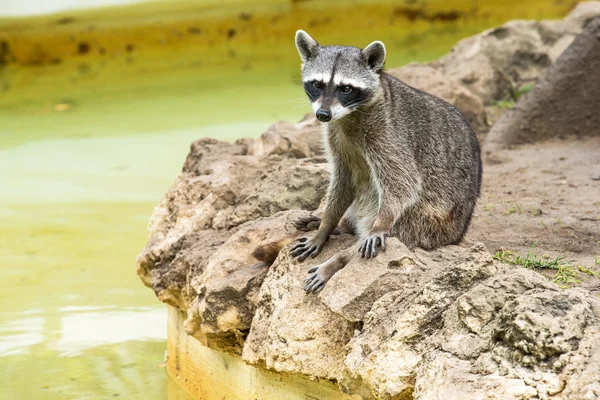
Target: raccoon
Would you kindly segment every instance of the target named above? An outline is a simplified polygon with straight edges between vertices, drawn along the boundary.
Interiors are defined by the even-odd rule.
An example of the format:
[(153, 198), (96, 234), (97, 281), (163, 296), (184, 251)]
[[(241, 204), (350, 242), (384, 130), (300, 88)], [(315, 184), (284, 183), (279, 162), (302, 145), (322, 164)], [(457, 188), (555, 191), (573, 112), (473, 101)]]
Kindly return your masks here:
[[(356, 244), (340, 252), (322, 264), (309, 269), (304, 288), (308, 292), (319, 292), (331, 277), (354, 257), (373, 258), (386, 248), (386, 238), (393, 235), (410, 248), (419, 247), (427, 250), (460, 242), (467, 231), (480, 192), (482, 167), (478, 140), (465, 118), (455, 107), (437, 97), (407, 85), (384, 71), (386, 48), (382, 42), (375, 41), (363, 49), (346, 46), (322, 46), (306, 32), (299, 30), (294, 39), (302, 62), (302, 82), (316, 117), (323, 125), (324, 144), (330, 167), (330, 180), (323, 217), (300, 218), (294, 225), (301, 231), (317, 230), (313, 237), (299, 237), (291, 249), (291, 254), (301, 262), (309, 257), (316, 257), (339, 225), (343, 231), (357, 235)], [(271, 251), (279, 251), (276, 245)], [(275, 260), (272, 255), (266, 259)]]

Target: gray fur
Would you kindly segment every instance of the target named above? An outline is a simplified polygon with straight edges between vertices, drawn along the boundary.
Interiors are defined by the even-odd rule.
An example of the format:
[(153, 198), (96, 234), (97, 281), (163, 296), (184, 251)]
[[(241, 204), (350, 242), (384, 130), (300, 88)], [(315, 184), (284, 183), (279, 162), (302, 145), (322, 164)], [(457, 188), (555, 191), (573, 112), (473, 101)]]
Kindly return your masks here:
[(379, 41), (375, 41), (366, 47), (363, 51), (363, 55), (368, 64), (371, 69), (377, 73), (381, 73), (383, 70), (386, 56), (386, 52), (385, 47), (383, 43)]
[[(306, 282), (306, 291), (319, 291), (333, 274), (359, 253), (368, 258), (376, 256), (378, 247), (385, 248), (385, 236), (390, 235), (396, 236), (410, 248), (419, 247), (427, 249), (458, 243), (467, 231), (480, 191), (482, 169), (479, 144), (474, 133), (464, 117), (456, 108), (439, 98), (411, 87), (382, 71), (386, 48), (375, 42), (362, 51), (353, 47), (331, 46), (312, 48), (302, 67), (303, 78), (321, 74), (332, 77), (325, 85), (333, 85), (333, 73), (339, 78), (354, 81), (362, 86), (369, 97), (355, 107), (340, 107), (341, 94), (328, 86), (323, 92), (323, 97), (314, 102), (344, 110), (341, 117), (324, 124), (324, 136), (327, 154), (331, 165), (331, 179), (327, 197), (326, 209), (321, 222), (314, 237), (302, 239), (291, 251), (301, 262), (309, 256), (316, 257), (343, 216), (345, 225), (351, 226), (358, 237), (357, 245), (336, 255), (322, 265), (312, 268)], [(308, 34), (303, 33), (303, 43), (310, 43)]]
[(309, 60), (315, 56), (319, 46), (317, 42), (305, 32), (299, 29), (296, 34), (295, 42), (303, 63)]

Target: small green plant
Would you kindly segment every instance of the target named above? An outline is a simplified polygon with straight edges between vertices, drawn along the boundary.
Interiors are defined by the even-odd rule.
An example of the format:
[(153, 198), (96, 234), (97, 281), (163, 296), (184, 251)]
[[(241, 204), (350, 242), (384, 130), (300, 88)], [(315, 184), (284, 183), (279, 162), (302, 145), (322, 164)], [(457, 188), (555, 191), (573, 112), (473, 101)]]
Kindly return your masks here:
[(501, 249), (496, 252), (493, 258), (501, 262), (512, 265), (520, 266), (527, 269), (535, 270), (548, 269), (556, 271), (554, 276), (549, 278), (555, 283), (562, 287), (568, 287), (573, 284), (581, 282), (577, 273), (581, 272), (597, 278), (600, 277), (598, 273), (590, 269), (580, 265), (576, 265), (569, 261), (563, 256), (561, 257), (551, 258), (547, 255), (539, 256), (532, 252), (537, 242), (534, 242), (530, 247), (526, 256), (519, 255), (510, 250), (505, 249)]
[(500, 100), (495, 102), (494, 101), (494, 105), (499, 108), (506, 110), (511, 109), (515, 106), (515, 101), (513, 100)]
[(531, 82), (521, 86), (517, 87), (513, 80), (505, 73), (501, 71), (497, 71), (509, 82), (510, 86), (509, 92), (505, 98), (501, 100), (495, 102), (494, 105), (502, 109), (509, 109), (513, 108), (520, 97), (529, 92), (534, 88), (536, 82)]
[[(599, 278), (600, 276), (598, 273), (586, 267), (579, 265), (577, 265), (577, 267), (579, 271), (594, 277)], [(595, 265), (599, 264), (595, 259)]]
[(515, 213), (521, 214), (523, 211), (521, 207), (516, 203), (515, 204), (506, 210), (503, 214), (504, 215), (509, 215)]
[(536, 208), (532, 206), (531, 205), (528, 212), (533, 216), (538, 216), (543, 214), (542, 210), (540, 208)]
[(488, 215), (492, 215), (492, 212), (495, 211), (495, 207), (497, 207), (493, 204), (486, 204), (483, 206), (483, 210), (489, 213), (488, 214)]
[(531, 91), (535, 85), (534, 81), (524, 85), (519, 88), (511, 90), (511, 97), (516, 101), (522, 96), (527, 93)]

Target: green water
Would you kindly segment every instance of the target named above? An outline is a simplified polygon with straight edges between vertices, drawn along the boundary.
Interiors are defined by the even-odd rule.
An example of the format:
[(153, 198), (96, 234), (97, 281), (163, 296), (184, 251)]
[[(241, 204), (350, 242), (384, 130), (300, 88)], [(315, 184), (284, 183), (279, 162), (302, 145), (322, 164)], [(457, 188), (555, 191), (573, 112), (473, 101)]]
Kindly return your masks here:
[[(177, 175), (190, 143), (199, 137), (210, 136), (230, 139), (245, 136), (256, 136), (268, 127), (267, 116), (259, 113), (257, 120), (237, 121), (221, 112), (222, 119), (232, 123), (185, 130), (167, 130), (157, 133), (112, 132), (104, 136), (95, 129), (89, 137), (65, 139), (43, 131), (44, 126), (2, 135), (15, 135), (19, 145), (0, 147), (0, 180), (2, 188), (0, 203), (0, 275), (3, 288), (0, 295), (0, 399), (73, 399), (86, 398), (167, 399), (169, 390), (163, 366), (166, 332), (166, 310), (136, 276), (134, 260), (146, 241), (145, 227), (154, 206)], [(23, 141), (19, 134), (30, 134), (32, 139)]]
[[(181, 399), (186, 398), (167, 377), (163, 367), (166, 333), (166, 309), (156, 299), (152, 291), (142, 285), (135, 273), (135, 257), (145, 244), (147, 221), (155, 205), (174, 180), (193, 140), (209, 136), (226, 140), (259, 135), (276, 119), (299, 119), (309, 108), (298, 100), (303, 91), (291, 82), (282, 81), (269, 87), (253, 87), (250, 78), (244, 91), (234, 85), (217, 90), (206, 90), (201, 84), (189, 89), (147, 97), (147, 88), (122, 86), (121, 92), (113, 90), (106, 106), (89, 92), (78, 95), (76, 87), (67, 95), (73, 108), (63, 112), (44, 112), (45, 105), (57, 102), (54, 94), (14, 106), (12, 99), (0, 98), (10, 105), (0, 109), (0, 279), (0, 399)], [(253, 97), (258, 89), (262, 93), (260, 100)]]
[[(194, 64), (194, 55), (178, 54), (168, 68), (156, 69), (151, 60), (138, 59), (134, 65), (93, 65), (84, 69), (68, 65), (0, 69), (0, 86), (8, 88), (0, 92), (0, 318), (0, 399), (181, 399), (185, 397), (167, 377), (163, 366), (166, 331), (166, 310), (135, 275), (135, 258), (146, 242), (146, 225), (151, 212), (179, 171), (191, 141), (206, 136), (227, 140), (258, 136), (276, 119), (298, 120), (310, 110), (298, 81), (298, 62), (295, 58), (249, 70), (203, 70)], [(429, 31), (411, 40), (409, 26), (403, 39), (388, 44), (391, 67), (413, 60), (428, 60), (445, 53), (456, 40), (514, 16), (508, 14), (497, 20), (476, 21), (466, 25), (433, 25)], [(128, 81), (123, 72), (145, 78)], [(67, 109), (57, 109), (56, 104), (68, 104)]]

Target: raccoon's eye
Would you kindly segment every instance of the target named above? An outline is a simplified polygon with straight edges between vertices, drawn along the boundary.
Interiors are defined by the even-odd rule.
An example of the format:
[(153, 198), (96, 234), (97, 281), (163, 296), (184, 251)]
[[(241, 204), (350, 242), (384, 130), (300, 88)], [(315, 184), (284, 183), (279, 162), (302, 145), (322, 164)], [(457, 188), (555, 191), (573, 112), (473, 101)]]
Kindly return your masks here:
[(315, 89), (319, 89), (319, 90), (323, 88), (324, 86), (324, 84), (323, 83), (319, 81), (314, 81), (316, 82), (312, 82), (314, 83), (312, 84)]
[(352, 87), (347, 85), (341, 87), (341, 91), (342, 93), (346, 93), (346, 94), (351, 92), (352, 91)]

